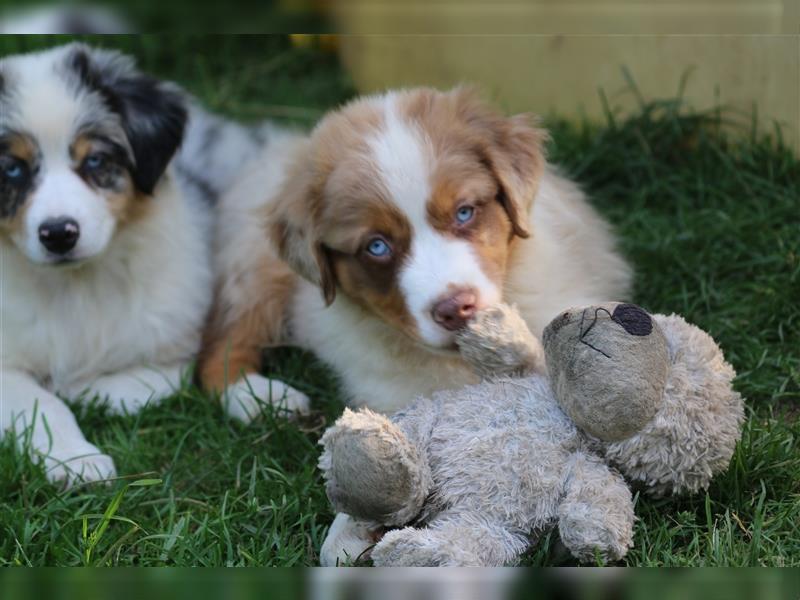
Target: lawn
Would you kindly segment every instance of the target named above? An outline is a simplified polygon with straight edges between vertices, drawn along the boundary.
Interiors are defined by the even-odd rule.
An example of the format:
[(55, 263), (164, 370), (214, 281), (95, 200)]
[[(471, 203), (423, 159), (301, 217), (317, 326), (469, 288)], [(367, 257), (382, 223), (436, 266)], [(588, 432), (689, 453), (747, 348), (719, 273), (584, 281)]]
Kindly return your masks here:
[[(748, 420), (728, 473), (717, 478), (707, 493), (669, 500), (638, 499), (635, 545), (624, 563), (631, 565), (800, 565), (800, 161), (781, 144), (768, 123), (754, 123), (749, 116), (723, 110), (700, 114), (673, 100), (644, 103), (636, 116), (622, 120), (610, 109), (605, 124), (574, 124), (550, 116), (550, 157), (590, 190), (597, 206), (615, 225), (638, 275), (634, 300), (655, 312), (679, 312), (715, 336), (739, 374), (735, 386), (747, 398)], [(293, 423), (270, 414), (246, 428), (225, 418), (221, 409), (188, 383), (173, 399), (129, 417), (109, 417), (100, 406), (75, 407), (83, 430), (91, 441), (113, 456), (122, 477), (107, 486), (85, 486), (61, 493), (47, 483), (42, 472), (6, 440), (0, 449), (0, 565), (313, 565), (332, 517), (316, 466), (319, 435), (343, 408), (334, 375), (310, 356), (291, 349), (269, 354), (267, 371), (311, 395), (315, 412)], [(355, 93), (334, 55), (314, 48), (294, 48), (281, 36), (219, 37), (146, 36), (99, 41), (135, 54), (145, 69), (181, 83), (213, 109), (246, 120), (270, 118), (305, 126)], [(572, 564), (555, 539), (550, 537), (524, 560), (531, 565)], [(59, 39), (0, 39), (0, 55), (55, 44)], [(721, 122), (735, 121), (734, 134), (720, 132)]]

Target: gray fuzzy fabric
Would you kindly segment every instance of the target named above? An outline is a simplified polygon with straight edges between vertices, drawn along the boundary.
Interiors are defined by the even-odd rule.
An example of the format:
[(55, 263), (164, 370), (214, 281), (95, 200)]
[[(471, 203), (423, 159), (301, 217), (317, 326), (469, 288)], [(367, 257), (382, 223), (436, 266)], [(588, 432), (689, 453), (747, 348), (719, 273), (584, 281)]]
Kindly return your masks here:
[[(567, 311), (547, 327), (543, 340), (549, 370), (557, 384), (540, 372), (517, 378), (504, 376), (459, 390), (442, 392), (418, 401), (389, 419), (368, 411), (346, 412), (320, 440), (325, 449), (320, 462), (333, 506), (361, 520), (405, 527), (386, 533), (371, 552), (375, 565), (433, 566), (512, 565), (542, 533), (557, 526), (563, 543), (579, 560), (618, 560), (631, 548), (634, 517), (631, 493), (622, 475), (641, 482), (653, 493), (693, 491), (707, 486), (712, 476), (726, 468), (738, 438), (743, 415), (741, 397), (730, 388), (734, 373), (709, 335), (677, 317), (651, 316), (633, 305), (611, 304)], [(498, 365), (500, 372), (535, 369), (538, 340), (526, 351), (517, 342), (527, 337), (514, 330), (505, 337), (498, 323), (514, 324), (513, 310), (504, 307), (489, 314), (459, 340), (462, 352), (471, 352), (476, 364)], [(604, 439), (586, 431), (592, 423), (579, 425), (565, 413), (576, 414), (579, 421), (596, 414)], [(492, 350), (509, 340), (510, 350)], [(593, 327), (587, 334), (586, 314), (590, 314)], [(486, 331), (488, 340), (474, 334)], [(621, 419), (623, 432), (613, 422)]]
[[(348, 412), (323, 436), (324, 453), (320, 463), (334, 507), (359, 519), (394, 524), (377, 518), (381, 512), (408, 514), (417, 508), (414, 526), (387, 533), (371, 552), (375, 565), (497, 566), (514, 563), (529, 546), (532, 533), (558, 526), (561, 515), (571, 523), (568, 531), (585, 531), (588, 539), (567, 538), (578, 556), (588, 558), (597, 554), (612, 560), (620, 558), (630, 546), (633, 518), (631, 495), (623, 479), (599, 460), (588, 461), (582, 470), (572, 468), (584, 444), (584, 436), (556, 404), (547, 378), (541, 375), (518, 379), (507, 378), (471, 386), (456, 392), (442, 392), (393, 417), (393, 428), (383, 416), (366, 411)], [(413, 463), (393, 464), (383, 442), (395, 439), (398, 449), (408, 448), (404, 432), (424, 430), (431, 426), (424, 455), (419, 453), (414, 476), (403, 476), (402, 481), (432, 477), (424, 508), (413, 502), (387, 506), (387, 491), (395, 487), (395, 473), (412, 467)], [(376, 439), (360, 447), (377, 447), (373, 467), (366, 468), (361, 453), (340, 442), (372, 430)], [(577, 490), (582, 477), (604, 483), (590, 488), (592, 511), (579, 498), (564, 505), (570, 490)], [(591, 517), (592, 522), (577, 528), (582, 515)], [(410, 497), (403, 483), (399, 498)], [(361, 418), (354, 428), (353, 414)]]
[(616, 466), (630, 480), (642, 482), (647, 492), (656, 496), (698, 491), (706, 488), (713, 476), (727, 469), (736, 445), (740, 438), (744, 414), (743, 399), (731, 386), (735, 372), (714, 340), (704, 331), (673, 314), (669, 316), (657, 315), (653, 317), (666, 337), (669, 350), (669, 369), (660, 410), (638, 433), (627, 439), (606, 444), (604, 448), (606, 459)]

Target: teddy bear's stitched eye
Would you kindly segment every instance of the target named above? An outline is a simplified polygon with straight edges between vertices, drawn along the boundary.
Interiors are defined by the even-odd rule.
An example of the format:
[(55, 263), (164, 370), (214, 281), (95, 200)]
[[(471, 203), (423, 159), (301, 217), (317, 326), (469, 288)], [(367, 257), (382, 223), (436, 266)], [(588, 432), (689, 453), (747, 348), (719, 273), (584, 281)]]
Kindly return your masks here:
[(652, 319), (646, 311), (636, 305), (630, 304), (620, 304), (615, 309), (611, 317), (616, 322), (625, 329), (628, 334), (636, 336), (647, 336), (652, 332), (653, 326)]

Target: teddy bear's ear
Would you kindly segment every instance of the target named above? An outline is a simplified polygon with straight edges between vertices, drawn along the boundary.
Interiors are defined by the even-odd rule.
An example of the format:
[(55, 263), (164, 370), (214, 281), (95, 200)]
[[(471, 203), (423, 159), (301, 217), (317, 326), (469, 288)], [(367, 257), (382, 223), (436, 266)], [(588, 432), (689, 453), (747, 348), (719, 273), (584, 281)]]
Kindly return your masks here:
[(710, 335), (676, 315), (653, 315), (654, 325), (664, 334), (669, 354), (669, 362), (661, 406), (656, 416), (639, 432), (627, 439), (608, 443), (606, 447), (606, 458), (628, 478), (643, 482), (650, 494), (659, 495), (698, 491), (707, 487), (712, 477), (727, 468), (736, 444), (740, 438), (744, 414), (742, 397), (733, 389), (734, 370), (725, 360), (722, 352)]

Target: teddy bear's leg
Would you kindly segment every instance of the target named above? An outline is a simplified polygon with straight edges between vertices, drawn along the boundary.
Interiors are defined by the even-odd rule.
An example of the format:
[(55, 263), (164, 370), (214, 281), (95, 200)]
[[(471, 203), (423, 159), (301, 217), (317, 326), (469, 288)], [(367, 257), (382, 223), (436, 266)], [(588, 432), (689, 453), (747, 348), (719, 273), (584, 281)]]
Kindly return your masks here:
[(543, 345), (532, 333), (516, 308), (503, 304), (499, 304), (478, 312), (457, 335), (456, 342), (462, 356), (476, 373), (484, 379), (502, 376), (514, 376), (546, 372)]
[(559, 532), (562, 541), (572, 554), (581, 561), (590, 562), (598, 559), (613, 561), (621, 559), (632, 545), (632, 531), (635, 517), (630, 490), (621, 475), (612, 471), (600, 458), (582, 453), (577, 453), (573, 460), (565, 489), (565, 496), (559, 508)]
[(327, 495), (335, 509), (358, 518), (386, 525), (404, 525), (418, 515), (431, 487), (431, 476), (426, 457), (398, 425), (383, 416), (365, 409), (356, 412), (346, 409), (343, 415), (325, 433), (320, 442), (325, 449), (318, 463), (325, 477)]
[(408, 527), (387, 532), (372, 550), (372, 558), (375, 566), (501, 566), (514, 563), (529, 545), (529, 539), (520, 533), (515, 533), (479, 513), (448, 511), (437, 516), (429, 522), (427, 527)]

